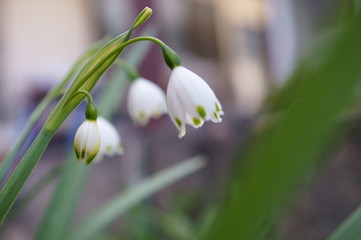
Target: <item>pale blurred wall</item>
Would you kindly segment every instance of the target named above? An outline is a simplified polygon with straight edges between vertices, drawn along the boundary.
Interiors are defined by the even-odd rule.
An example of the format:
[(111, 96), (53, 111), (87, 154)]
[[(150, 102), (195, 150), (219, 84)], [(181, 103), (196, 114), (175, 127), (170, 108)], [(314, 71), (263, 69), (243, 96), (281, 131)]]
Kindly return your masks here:
[(0, 61), (1, 65), (0, 80), (0, 100), (2, 103), (0, 106), (0, 134), (3, 138), (10, 129), (17, 116), (19, 110), (29, 99), (29, 93), (37, 88), (47, 89), (62, 78), (73, 62), (95, 39), (92, 26), (94, 21), (90, 14), (89, 0), (1, 0), (0, 31)]
[(2, 4), (1, 27), (1, 47), (2, 51), (1, 56), (4, 70), (1, 74), (1, 78), (4, 82), (3, 94), (13, 94), (24, 93), (32, 87), (35, 81), (45, 81), (40, 83), (47, 85), (51, 85), (60, 78), (76, 58), (94, 39), (91, 26), (90, 28), (91, 21), (85, 0), (59, 0), (55, 1), (41, 0), (32, 0), (28, 1), (14, 0), (3, 0)]

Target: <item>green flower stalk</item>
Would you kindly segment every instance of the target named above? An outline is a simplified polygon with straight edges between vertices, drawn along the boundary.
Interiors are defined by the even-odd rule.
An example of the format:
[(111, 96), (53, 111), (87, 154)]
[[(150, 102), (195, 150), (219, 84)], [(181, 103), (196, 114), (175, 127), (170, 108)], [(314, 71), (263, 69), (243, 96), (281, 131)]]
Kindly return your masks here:
[(152, 12), (151, 8), (145, 8), (138, 16), (130, 29), (107, 43), (99, 49), (77, 75), (73, 82), (59, 102), (47, 120), (43, 127), (34, 141), (27, 151), (23, 158), (6, 183), (0, 193), (0, 223), (2, 223), (7, 215), (30, 175), (54, 134), (64, 121), (70, 114), (83, 100), (84, 96), (76, 96), (72, 99), (72, 94), (80, 90), (91, 91), (99, 79), (119, 56), (126, 46), (124, 43), (129, 40), (132, 31), (149, 18)]

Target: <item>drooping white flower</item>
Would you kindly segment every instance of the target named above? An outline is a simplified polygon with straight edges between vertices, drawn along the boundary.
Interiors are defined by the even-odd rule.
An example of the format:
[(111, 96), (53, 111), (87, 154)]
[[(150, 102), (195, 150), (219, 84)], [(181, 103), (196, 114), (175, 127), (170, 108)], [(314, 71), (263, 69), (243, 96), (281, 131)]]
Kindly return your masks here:
[(96, 120), (92, 120), (86, 119), (81, 125), (78, 129), (75, 135), (74, 142), (74, 147), (77, 158), (82, 161), (87, 165), (95, 158), (99, 151), (100, 147), (100, 135), (98, 127), (97, 122)]
[(168, 85), (167, 92), (167, 106), (169, 115), (179, 132), (178, 137), (181, 138), (185, 135), (186, 131), (185, 124), (189, 124), (195, 128), (201, 127), (205, 121), (211, 120), (213, 122), (217, 123), (222, 121), (221, 116), (223, 115), (222, 106), (212, 90), (206, 82), (200, 77), (191, 71), (182, 66), (178, 66), (173, 69)]
[(121, 155), (124, 152), (121, 143), (121, 139), (115, 127), (108, 121), (102, 117), (98, 117), (97, 120), (100, 136), (100, 147), (99, 151), (94, 160), (95, 164), (101, 161), (104, 156), (104, 155), (109, 156)]
[(138, 78), (131, 84), (128, 97), (128, 110), (129, 114), (134, 122), (139, 125), (143, 126), (148, 123), (150, 118), (158, 118), (163, 114), (167, 112), (166, 105), (165, 95), (162, 89), (158, 86), (152, 82), (146, 79), (142, 78)]

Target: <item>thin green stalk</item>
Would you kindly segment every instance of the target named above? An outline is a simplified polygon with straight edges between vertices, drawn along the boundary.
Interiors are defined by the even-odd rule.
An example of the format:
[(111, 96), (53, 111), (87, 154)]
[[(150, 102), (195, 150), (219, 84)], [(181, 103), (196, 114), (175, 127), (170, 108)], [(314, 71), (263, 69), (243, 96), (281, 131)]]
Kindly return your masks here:
[(14, 209), (9, 216), (9, 217), (13, 218), (26, 207), (27, 207), (38, 194), (43, 191), (46, 186), (54, 180), (60, 175), (64, 168), (63, 164), (59, 164), (61, 165), (57, 165), (52, 168), (33, 185), (26, 193), (22, 195), (18, 202), (15, 205)]
[(187, 176), (205, 166), (205, 162), (202, 156), (197, 156), (176, 164), (146, 179), (113, 197), (112, 199), (88, 215), (79, 225), (74, 228), (74, 232), (69, 237), (70, 240), (79, 240), (88, 239), (110, 223), (114, 219), (122, 214), (135, 205), (164, 188), (184, 177)]
[[(80, 89), (90, 92), (100, 78), (119, 56), (124, 48), (118, 47), (128, 40), (132, 31), (149, 17), (151, 13), (150, 8), (145, 8), (139, 15), (129, 30), (115, 38), (100, 48), (97, 52), (82, 69), (48, 118), (38, 136), (30, 147), (17, 167), (3, 188), (0, 193), (0, 223), (2, 223), (26, 182), (32, 171), (38, 162), (50, 140), (57, 130), (74, 109), (80, 104), (84, 97), (75, 97), (64, 109), (64, 103), (66, 103), (74, 92)], [(41, 145), (37, 144), (42, 141)], [(117, 48), (117, 51), (112, 50)]]
[(72, 151), (67, 154), (67, 161), (63, 172), (56, 187), (55, 191), (51, 199), (42, 219), (39, 224), (34, 239), (39, 240), (45, 240), (49, 239), (56, 240), (65, 239), (68, 233), (68, 229), (75, 211), (76, 205), (80, 197), (86, 180), (91, 167), (86, 167), (80, 162), (76, 160), (74, 152)]
[[(75, 159), (74, 149), (71, 149), (67, 155), (67, 160), (64, 171), (55, 189), (52, 197), (36, 232), (34, 239), (40, 240), (45, 239), (59, 240), (67, 238), (74, 214), (78, 201), (83, 191), (82, 190), (87, 179), (88, 174), (91, 170), (91, 166), (85, 167)], [(98, 96), (97, 104), (100, 116), (102, 116), (108, 119), (112, 117), (121, 103), (122, 97), (128, 83), (127, 77), (122, 69), (117, 68), (111, 79), (105, 85)], [(125, 57), (126, 61), (133, 66), (138, 66), (150, 48), (149, 44), (145, 44), (131, 50)], [(157, 34), (154, 29), (147, 27), (144, 33), (151, 34)]]
[(115, 62), (115, 64), (124, 70), (128, 76), (130, 81), (134, 81), (140, 77), (140, 76), (136, 69), (128, 64), (125, 60), (121, 59), (117, 59)]
[(11, 207), (20, 193), (22, 188), (42, 155), (55, 132), (56, 131), (50, 132), (43, 128), (40, 132), (36, 138), (11, 176), (5, 185), (0, 193), (0, 222), (2, 223), (4, 220)]
[(39, 104), (33, 112), (30, 117), (22, 131), (12, 147), (3, 161), (0, 168), (0, 182), (1, 182), (16, 156), (19, 150), (36, 123), (40, 118), (43, 114), (46, 109), (53, 100), (61, 94), (63, 89), (85, 63), (99, 48), (102, 42), (98, 43), (85, 52), (75, 63), (64, 78), (48, 92), (44, 98)]
[(166, 63), (170, 69), (173, 69), (178, 66), (182, 66), (181, 61), (179, 57), (175, 51), (174, 51), (162, 41), (160, 39), (150, 36), (143, 36), (135, 38), (134, 38), (124, 43), (123, 46), (125, 47), (132, 44), (136, 42), (143, 41), (151, 41), (157, 44), (161, 47), (164, 59)]

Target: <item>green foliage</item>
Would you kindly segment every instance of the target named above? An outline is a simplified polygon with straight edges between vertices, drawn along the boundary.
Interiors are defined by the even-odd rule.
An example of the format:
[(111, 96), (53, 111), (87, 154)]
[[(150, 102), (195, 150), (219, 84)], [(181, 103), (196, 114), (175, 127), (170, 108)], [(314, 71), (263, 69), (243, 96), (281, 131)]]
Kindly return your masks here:
[(68, 102), (73, 93), (78, 90), (85, 90), (90, 92), (99, 79), (118, 57), (125, 47), (124, 43), (128, 40), (133, 30), (148, 18), (140, 17), (143, 15), (149, 16), (149, 12), (147, 8), (140, 13), (140, 14), (129, 30), (110, 41), (100, 48), (95, 54), (83, 67), (77, 75), (74, 80), (48, 118), (43, 127), (34, 141), (27, 151), (23, 158), (0, 192), (0, 223), (3, 222), (26, 182), (45, 150), (48, 144), (57, 130), (69, 115), (80, 103), (84, 97), (79, 96), (74, 98)]
[[(91, 166), (85, 167), (77, 161), (76, 161), (73, 149), (71, 148), (68, 153), (67, 160), (63, 175), (62, 175), (47, 209), (37, 230), (35, 239), (50, 239), (54, 240), (59, 239), (64, 239), (69, 230), (77, 203), (82, 193), (82, 190), (87, 179)], [(127, 84), (127, 76), (118, 68), (110, 81), (106, 83), (99, 95), (100, 95), (97, 104), (99, 111), (99, 115), (109, 119), (115, 112), (121, 102), (121, 97)], [(131, 50), (125, 59), (134, 66), (138, 66), (149, 48), (149, 44), (145, 44)], [(149, 28), (145, 32), (150, 34), (155, 31)]]
[(327, 239), (330, 240), (339, 240), (358, 239), (361, 235), (361, 207), (360, 207), (355, 211), (351, 214), (351, 215), (342, 225), (338, 227), (334, 233)]
[(186, 160), (185, 160), (158, 173), (123, 191), (115, 196), (102, 206), (92, 212), (81, 221), (79, 225), (75, 226), (74, 231), (69, 238), (71, 240), (78, 240), (87, 239), (105, 227), (113, 220), (125, 212), (129, 209), (156, 192), (197, 170), (204, 166), (204, 160), (200, 157), (196, 157)]
[[(235, 171), (233, 180), (229, 185), (222, 203), (217, 210), (215, 219), (201, 238), (206, 240), (233, 239), (269, 239), (269, 230), (276, 222), (286, 203), (288, 198), (302, 178), (309, 167), (316, 164), (316, 160), (327, 148), (343, 129), (342, 124), (338, 119), (348, 105), (354, 101), (353, 91), (360, 85), (361, 70), (360, 66), (361, 58), (361, 32), (359, 28), (361, 24), (361, 17), (357, 16), (343, 25), (341, 31), (331, 45), (326, 58), (318, 66), (311, 69), (302, 68), (292, 77), (289, 87), (284, 90), (294, 89), (293, 94), (283, 92), (274, 104), (282, 105), (281, 109), (278, 105), (269, 108), (280, 110), (270, 124), (254, 138), (245, 157), (246, 166), (238, 166)], [(358, 239), (360, 235), (354, 235), (346, 239)], [(241, 156), (236, 158), (239, 162)]]

